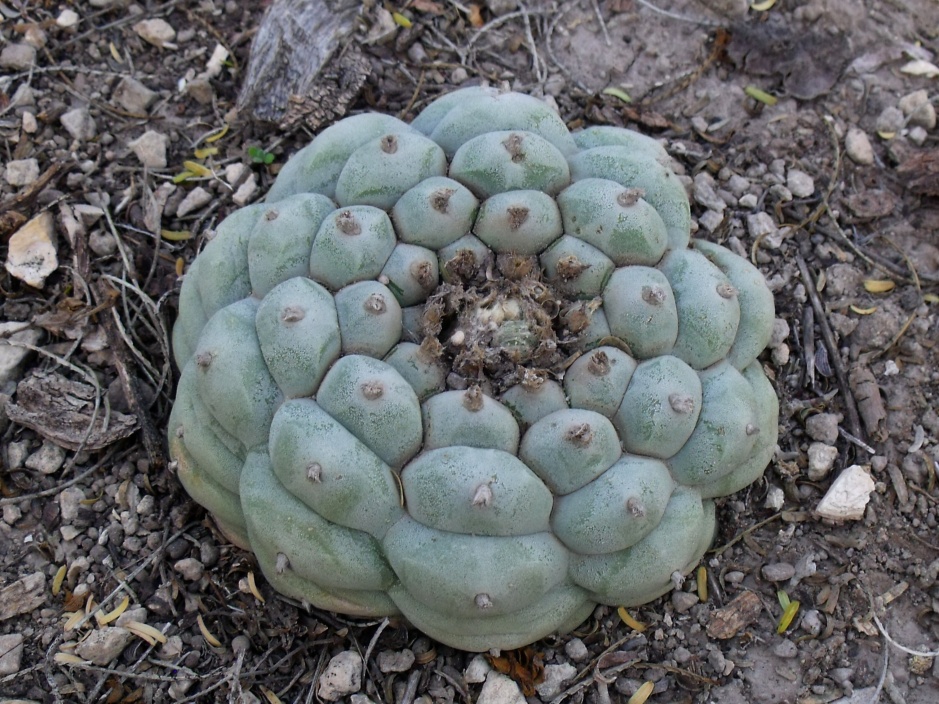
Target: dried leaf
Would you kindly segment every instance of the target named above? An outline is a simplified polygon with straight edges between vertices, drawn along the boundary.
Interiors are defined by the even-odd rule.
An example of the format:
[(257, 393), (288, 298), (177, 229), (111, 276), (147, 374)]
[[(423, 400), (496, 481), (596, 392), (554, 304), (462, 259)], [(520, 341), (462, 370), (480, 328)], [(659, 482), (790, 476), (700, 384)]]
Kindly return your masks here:
[(702, 603), (706, 602), (708, 599), (707, 568), (703, 565), (698, 567), (696, 574), (697, 591), (699, 599)]
[(469, 21), (474, 28), (481, 28), (485, 23), (481, 13), (482, 8), (481, 5), (473, 3), (469, 6), (470, 10)]
[(183, 162), (184, 168), (196, 175), (206, 178), (210, 178), (214, 176), (213, 172), (205, 166), (196, 162), (189, 160)]
[(208, 644), (213, 647), (221, 647), (221, 643), (207, 628), (201, 615), (200, 614), (197, 618), (198, 625), (203, 636)]
[(220, 140), (229, 132), (230, 126), (226, 123), (218, 130), (205, 138), (205, 142), (209, 144), (213, 143)]
[(618, 99), (625, 103), (631, 103), (632, 99), (627, 92), (617, 87), (608, 87), (603, 89), (602, 94), (609, 95)]
[(928, 293), (923, 296), (924, 301), (931, 303), (939, 303), (939, 295), (931, 293)]
[(172, 184), (179, 184), (184, 182), (190, 178), (196, 175), (195, 173), (187, 170), (185, 170), (180, 173), (176, 175), (172, 178)]
[(486, 656), (490, 664), (496, 671), (508, 676), (518, 684), (524, 696), (530, 697), (535, 695), (535, 686), (544, 680), (544, 667), (541, 654), (529, 647), (504, 652), (501, 656)]
[(780, 605), (783, 610), (787, 609), (791, 601), (787, 593), (783, 590), (777, 590), (777, 598)]
[(777, 104), (778, 100), (776, 97), (752, 85), (747, 85), (744, 90), (745, 94), (754, 99), (769, 106), (773, 106)]
[(63, 630), (67, 632), (74, 629), (85, 616), (85, 612), (83, 611), (68, 612), (64, 612), (63, 615), (68, 614), (68, 618), (63, 626)]
[(644, 704), (652, 693), (654, 689), (654, 683), (651, 681), (645, 681), (630, 698), (626, 704)]
[(62, 564), (58, 569), (53, 579), (51, 587), (51, 592), (53, 596), (57, 596), (59, 593), (65, 577), (67, 573), (67, 566)]
[(96, 614), (99, 625), (106, 625), (114, 621), (118, 618), (125, 612), (129, 605), (130, 601), (129, 595), (125, 595), (121, 603), (114, 609), (106, 614), (100, 615)]
[(758, 12), (762, 12), (767, 11), (772, 8), (775, 4), (777, 0), (762, 0), (760, 1), (751, 3), (750, 8)]
[(259, 591), (256, 584), (255, 577), (253, 571), (249, 571), (247, 577), (248, 586), (250, 591), (261, 603), (266, 603), (264, 598)]
[(270, 704), (282, 704), (282, 700), (270, 689), (262, 685), (259, 689)]
[(877, 307), (876, 306), (868, 308), (861, 308), (853, 304), (849, 306), (852, 311), (859, 315), (869, 315), (877, 311)]
[(791, 626), (792, 622), (800, 607), (800, 603), (797, 599), (796, 601), (791, 601), (786, 607), (778, 623), (776, 630), (777, 634), (782, 634)]
[(414, 25), (406, 16), (398, 12), (393, 12), (392, 17), (395, 23), (400, 26), (406, 29), (410, 28)]
[(84, 660), (76, 655), (68, 653), (59, 652), (54, 655), (54, 661), (59, 664), (72, 664), (83, 665), (88, 663)]
[(204, 159), (208, 157), (217, 155), (219, 151), (217, 147), (203, 147), (205, 148), (194, 149), (194, 156), (198, 159)]
[(891, 280), (883, 280), (869, 279), (864, 281), (864, 289), (871, 293), (885, 293), (895, 289), (895, 283)]
[(189, 240), (192, 236), (191, 232), (187, 230), (179, 231), (175, 231), (164, 229), (160, 230), (163, 239), (176, 242)]
[(167, 637), (160, 631), (152, 626), (136, 621), (131, 621), (124, 624), (123, 628), (146, 641), (152, 646), (159, 644), (163, 644), (167, 642)]
[(114, 43), (110, 41), (109, 46), (109, 50), (112, 57), (118, 64), (123, 64), (123, 59)]
[(633, 618), (628, 612), (625, 607), (619, 607), (617, 610), (618, 615), (625, 624), (636, 631), (640, 633), (644, 632), (646, 630), (647, 626)]

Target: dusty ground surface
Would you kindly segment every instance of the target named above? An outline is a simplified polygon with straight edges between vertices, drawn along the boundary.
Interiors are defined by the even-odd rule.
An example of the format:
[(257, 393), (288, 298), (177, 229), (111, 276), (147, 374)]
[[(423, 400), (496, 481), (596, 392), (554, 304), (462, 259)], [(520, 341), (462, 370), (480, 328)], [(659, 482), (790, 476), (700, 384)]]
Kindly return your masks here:
[[(603, 607), (576, 633), (546, 640), (518, 655), (515, 676), (530, 701), (625, 702), (647, 681), (654, 683), (651, 703), (939, 702), (939, 666), (924, 654), (939, 650), (939, 609), (936, 463), (939, 458), (939, 239), (939, 144), (935, 125), (939, 8), (933, 0), (779, 0), (769, 11), (746, 10), (746, 3), (661, 0), (658, 11), (634, 0), (571, 2), (496, 15), (490, 8), (433, 0), (394, 4), (412, 24), (406, 29), (373, 4), (363, 10), (357, 35), (370, 71), (350, 110), (377, 109), (407, 117), (451, 87), (487, 80), (548, 97), (572, 127), (588, 123), (628, 125), (663, 138), (689, 185), (699, 236), (724, 243), (758, 263), (775, 292), (779, 333), (762, 359), (781, 397), (779, 453), (759, 483), (720, 503), (717, 550), (706, 557), (708, 596), (703, 603), (693, 577), (669, 596), (630, 612), (646, 629), (641, 634)], [(351, 702), (516, 702), (520, 688), (490, 673), (487, 661), (434, 643), (397, 623), (368, 623), (303, 608), (272, 593), (250, 555), (225, 543), (164, 465), (162, 435), (176, 375), (165, 347), (180, 279), (211, 227), (239, 204), (261, 197), (280, 164), (312, 135), (304, 129), (282, 132), (232, 113), (262, 8), (224, 0), (129, 2), (1, 2), (0, 132), (4, 149), (0, 186), (0, 260), (16, 259), (15, 231), (33, 217), (40, 249), (29, 276), (0, 271), (2, 333), (25, 358), (0, 381), (0, 697), (41, 701), (309, 701), (332, 656), (346, 652), (368, 655), (363, 681), (343, 689)], [(853, 464), (870, 473), (875, 486), (861, 518), (834, 524), (813, 513), (835, 478)], [(753, 612), (734, 633), (717, 633), (716, 626), (748, 603)], [(801, 606), (781, 635), (779, 590)], [(158, 19), (174, 30), (167, 35), (137, 22)], [(218, 45), (230, 53), (224, 64), (210, 60)]]

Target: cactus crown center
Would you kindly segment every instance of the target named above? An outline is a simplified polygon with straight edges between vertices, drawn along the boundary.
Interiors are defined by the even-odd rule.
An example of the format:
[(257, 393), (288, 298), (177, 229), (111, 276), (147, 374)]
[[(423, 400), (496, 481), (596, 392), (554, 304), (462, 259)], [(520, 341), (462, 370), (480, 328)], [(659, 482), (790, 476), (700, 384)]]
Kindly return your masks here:
[(568, 299), (542, 278), (543, 272), (536, 257), (505, 253), (480, 264), (469, 250), (460, 250), (443, 266), (449, 275), (437, 288), (424, 305), (421, 322), (425, 350), (433, 349), (451, 371), (447, 382), (452, 388), (463, 389), (479, 384), (498, 392), (524, 380), (527, 372), (536, 372), (540, 377), (560, 376), (576, 344), (585, 332), (599, 302), (587, 302)]

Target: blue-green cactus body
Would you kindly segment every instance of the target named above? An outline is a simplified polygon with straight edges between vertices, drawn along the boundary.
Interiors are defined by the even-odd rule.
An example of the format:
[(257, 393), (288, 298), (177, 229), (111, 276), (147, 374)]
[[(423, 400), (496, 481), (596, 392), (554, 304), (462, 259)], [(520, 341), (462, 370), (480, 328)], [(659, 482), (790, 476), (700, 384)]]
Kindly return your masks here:
[(429, 105), (410, 125), (385, 115), (359, 114), (330, 126), (284, 165), (265, 201), (238, 210), (223, 221), (184, 279), (172, 344), (181, 375), (167, 434), (178, 475), (189, 494), (212, 513), (227, 538), (253, 551), (266, 578), (278, 591), (321, 608), (361, 616), (401, 615), (434, 638), (468, 651), (517, 647), (579, 624), (599, 604), (634, 606), (664, 594), (701, 559), (715, 531), (714, 500), (757, 480), (776, 448), (778, 401), (757, 357), (769, 341), (774, 317), (773, 300), (758, 269), (718, 244), (692, 239), (689, 201), (660, 142), (617, 127), (591, 127), (572, 134), (553, 108), (535, 98), (476, 86), (446, 95)]

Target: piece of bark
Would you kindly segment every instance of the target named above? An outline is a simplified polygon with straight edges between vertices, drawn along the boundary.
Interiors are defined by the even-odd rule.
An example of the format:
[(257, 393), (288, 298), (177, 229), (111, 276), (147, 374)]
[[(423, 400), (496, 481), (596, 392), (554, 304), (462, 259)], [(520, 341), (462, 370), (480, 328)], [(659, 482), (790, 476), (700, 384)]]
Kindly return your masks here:
[(745, 591), (736, 597), (726, 606), (714, 612), (707, 626), (707, 632), (710, 637), (718, 639), (728, 639), (734, 637), (741, 630), (758, 618), (762, 610), (762, 603), (758, 595), (751, 591)]
[(266, 12), (252, 42), (250, 60), (238, 103), (239, 109), (248, 112), (254, 119), (291, 125), (304, 122), (314, 129), (325, 122), (341, 117), (357, 94), (368, 74), (369, 64), (353, 44), (340, 52), (339, 47), (353, 32), (360, 3), (349, 0), (275, 0)]
[(45, 590), (46, 584), (45, 577), (41, 571), (26, 576), (14, 582), (0, 590), (0, 621), (32, 611), (45, 603)]
[(930, 149), (932, 150), (919, 151), (909, 154), (907, 158), (901, 159), (896, 171), (907, 180), (907, 188), (914, 193), (924, 195), (939, 196), (939, 149)]
[(882, 428), (887, 415), (879, 387), (873, 374), (867, 367), (856, 366), (850, 370), (849, 381), (858, 406), (858, 410), (866, 430), (871, 437), (882, 438)]
[(108, 413), (103, 396), (93, 425), (95, 390), (93, 386), (68, 379), (56, 373), (35, 373), (17, 384), (16, 402), (7, 402), (6, 411), (9, 420), (32, 429), (43, 437), (64, 448), (72, 450), (99, 450), (131, 435), (138, 427), (137, 417), (113, 411)]

